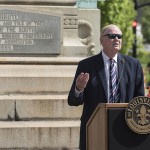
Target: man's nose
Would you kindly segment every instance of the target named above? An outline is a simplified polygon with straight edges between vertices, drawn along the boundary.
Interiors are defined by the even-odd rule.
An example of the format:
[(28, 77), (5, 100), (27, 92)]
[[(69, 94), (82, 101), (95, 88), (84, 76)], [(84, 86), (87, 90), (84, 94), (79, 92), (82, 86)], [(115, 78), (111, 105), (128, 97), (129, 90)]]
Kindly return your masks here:
[(115, 38), (115, 40), (118, 40), (119, 39), (116, 35)]

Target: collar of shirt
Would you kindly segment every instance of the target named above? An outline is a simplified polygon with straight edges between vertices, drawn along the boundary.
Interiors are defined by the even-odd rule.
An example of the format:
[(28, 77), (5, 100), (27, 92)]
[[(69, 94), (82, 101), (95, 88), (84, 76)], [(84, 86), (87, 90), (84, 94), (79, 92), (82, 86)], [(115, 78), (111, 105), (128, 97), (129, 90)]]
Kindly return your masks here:
[[(104, 62), (105, 65), (109, 60), (110, 59), (102, 50), (102, 55)], [(116, 64), (117, 62), (117, 58), (118, 54), (117, 54), (111, 59), (115, 60)]]
[[(102, 55), (104, 63), (105, 73), (106, 73), (106, 77), (109, 81), (109, 70), (110, 64), (109, 59), (110, 59), (102, 50)], [(117, 58), (118, 54), (117, 54), (111, 59), (114, 59), (116, 68), (116, 71), (118, 67), (117, 66)], [(118, 72), (117, 70), (117, 74), (118, 76)]]

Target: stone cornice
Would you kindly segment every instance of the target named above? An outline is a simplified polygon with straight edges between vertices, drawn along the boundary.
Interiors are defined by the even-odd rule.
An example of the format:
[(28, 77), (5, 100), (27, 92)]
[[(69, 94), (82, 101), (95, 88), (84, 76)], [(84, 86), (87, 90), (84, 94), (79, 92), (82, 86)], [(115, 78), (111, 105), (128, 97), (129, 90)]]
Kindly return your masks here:
[(77, 1), (78, 0), (0, 0), (0, 4), (44, 4), (45, 2), (45, 4), (60, 5), (60, 6), (63, 5), (67, 5), (65, 6), (71, 5), (75, 5)]

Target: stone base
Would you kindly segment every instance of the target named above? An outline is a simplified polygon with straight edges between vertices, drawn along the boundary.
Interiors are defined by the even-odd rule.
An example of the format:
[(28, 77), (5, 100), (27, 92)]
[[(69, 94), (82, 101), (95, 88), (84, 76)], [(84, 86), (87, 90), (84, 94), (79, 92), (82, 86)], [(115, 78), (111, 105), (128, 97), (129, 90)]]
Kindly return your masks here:
[(42, 120), (40, 121), (57, 120), (79, 120), (81, 116), (82, 108), (82, 106), (76, 107), (72, 107), (68, 105), (67, 100), (67, 94), (52, 94), (50, 95), (11, 95), (7, 96), (7, 95), (0, 96), (0, 121), (37, 121)]
[(43, 149), (41, 150), (47, 149), (49, 150), (63, 147), (67, 147), (74, 148), (74, 149), (78, 148), (79, 138), (79, 130), (80, 122), (78, 121), (46, 121), (42, 122), (37, 121), (31, 122), (32, 121), (27, 122), (23, 122), (19, 121), (20, 122), (0, 122), (0, 149)]

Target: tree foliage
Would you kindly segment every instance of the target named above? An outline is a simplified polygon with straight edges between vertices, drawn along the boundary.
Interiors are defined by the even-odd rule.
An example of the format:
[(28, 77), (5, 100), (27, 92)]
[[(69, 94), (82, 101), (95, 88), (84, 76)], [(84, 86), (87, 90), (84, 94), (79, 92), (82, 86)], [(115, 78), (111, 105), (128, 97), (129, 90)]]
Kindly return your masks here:
[[(141, 7), (140, 10), (138, 10), (140, 18), (140, 20), (139, 20), (141, 24), (142, 28), (142, 32), (144, 39), (144, 43), (150, 43), (150, 23), (149, 19), (150, 17), (150, 13), (149, 8), (150, 10), (150, 5), (146, 5), (148, 6)], [(139, 5), (150, 2), (150, 0), (140, 0), (139, 2), (138, 0), (138, 5)]]
[(134, 37), (132, 29), (132, 23), (135, 18), (136, 14), (136, 12), (134, 9), (134, 4), (132, 0), (106, 0), (104, 1), (99, 1), (98, 4), (98, 8), (100, 9), (101, 13), (101, 27), (103, 27), (109, 24), (115, 24), (121, 28), (123, 35), (123, 39), (122, 50), (121, 52), (125, 54), (127, 54), (129, 49), (133, 48), (132, 47), (132, 45), (134, 38)]

